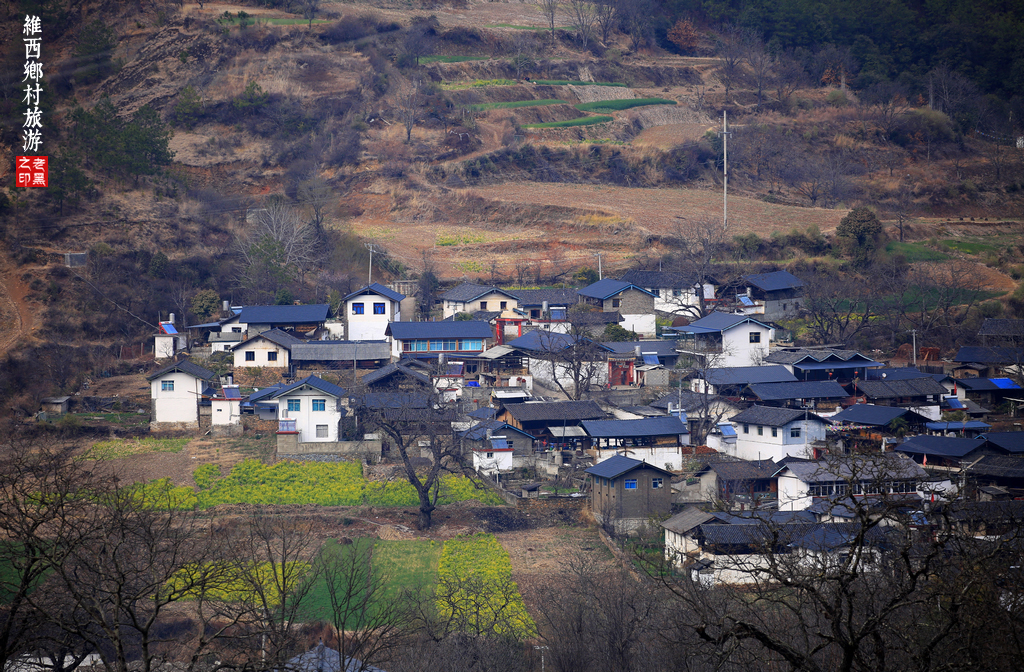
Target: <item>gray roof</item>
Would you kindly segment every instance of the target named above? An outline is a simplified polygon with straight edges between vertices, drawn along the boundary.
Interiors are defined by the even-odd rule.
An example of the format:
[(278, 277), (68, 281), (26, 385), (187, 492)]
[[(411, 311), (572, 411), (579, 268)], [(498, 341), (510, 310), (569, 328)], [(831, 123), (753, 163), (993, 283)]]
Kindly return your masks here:
[(185, 373), (201, 380), (213, 380), (217, 377), (215, 372), (211, 371), (193, 363), (186, 359), (168, 365), (147, 376), (147, 380), (153, 380), (166, 374), (174, 371)]
[(705, 395), (687, 390), (677, 390), (666, 394), (660, 398), (650, 403), (651, 407), (659, 409), (668, 409), (670, 403), (674, 407), (681, 406), (683, 410), (702, 409), (706, 405), (711, 405), (721, 400), (717, 395)]
[(480, 321), (439, 321), (435, 322), (393, 322), (388, 325), (386, 332), (398, 340), (405, 340), (439, 338), (463, 338), (484, 339), (493, 338), (493, 332), (491, 327), (488, 323)]
[(603, 300), (610, 298), (623, 292), (631, 289), (635, 289), (648, 295), (653, 296), (651, 292), (643, 288), (628, 282), (606, 278), (589, 285), (578, 292), (581, 296)]
[(580, 424), (590, 437), (596, 438), (641, 437), (689, 434), (687, 425), (676, 416), (663, 416), (628, 420), (583, 420)]
[(684, 508), (680, 513), (676, 514), (663, 522), (662, 527), (678, 534), (684, 534), (689, 531), (702, 524), (717, 519), (714, 515), (703, 511), (696, 507), (691, 505)]
[(709, 333), (725, 331), (745, 323), (753, 323), (769, 329), (767, 325), (747, 315), (718, 312), (711, 313), (704, 317), (694, 321), (687, 326), (673, 328), (677, 331), (688, 333)]
[(534, 437), (528, 433), (504, 422), (492, 419), (489, 419), (479, 422), (463, 432), (459, 432), (458, 435), (468, 440), (479, 441), (488, 438), (488, 432), (492, 433), (508, 430), (527, 437), (532, 440)]
[(771, 459), (754, 462), (745, 460), (735, 461), (726, 461), (710, 463), (707, 468), (713, 471), (723, 480), (729, 481), (767, 479), (773, 476), (778, 470), (778, 465)]
[(616, 324), (625, 320), (617, 309), (616, 311), (601, 311), (573, 312), (567, 315), (567, 319), (573, 326), (597, 326), (603, 324)]
[(764, 291), (776, 291), (800, 288), (804, 286), (803, 281), (787, 271), (776, 271), (767, 273), (758, 274), (744, 275), (743, 278), (746, 282)]
[(633, 269), (621, 276), (620, 280), (640, 287), (660, 289), (687, 289), (696, 285), (696, 280), (691, 280), (685, 275), (681, 273), (661, 271), (646, 271)]
[(405, 362), (397, 362), (388, 364), (363, 376), (361, 381), (367, 385), (371, 385), (386, 379), (394, 375), (401, 373), (424, 385), (429, 387), (431, 384), (431, 378), (427, 375), (410, 367)]
[(535, 306), (542, 306), (545, 301), (550, 306), (570, 306), (578, 303), (578, 297), (575, 290), (567, 289), (540, 289), (524, 290), (516, 289), (507, 291), (517, 298), (520, 308)]
[(329, 314), (330, 306), (326, 304), (311, 304), (309, 305), (301, 305), (249, 306), (243, 308), (239, 316), (239, 323), (266, 324), (302, 324), (319, 323), (325, 321)]
[(955, 381), (962, 387), (968, 390), (973, 391), (1019, 390), (1020, 386), (1011, 378), (963, 378)]
[(780, 468), (779, 473), (789, 470), (801, 481), (809, 483), (832, 481), (871, 481), (879, 478), (920, 479), (927, 478), (927, 473), (923, 468), (908, 457), (894, 453), (887, 453), (868, 457), (854, 456), (819, 461), (791, 462)]
[(988, 441), (991, 445), (1004, 450), (1013, 454), (1024, 453), (1024, 431), (1016, 431), (1012, 432), (992, 432), (981, 435), (981, 437)]
[(280, 388), (268, 398), (275, 398), (283, 396), (295, 390), (307, 385), (324, 393), (341, 399), (345, 394), (345, 390), (334, 384), (326, 381), (314, 375), (312, 375)]
[(974, 475), (1001, 478), (1013, 478), (1024, 479), (1024, 458), (1011, 455), (986, 455), (980, 460), (970, 465), (969, 472)]
[(586, 401), (534, 402), (506, 405), (505, 408), (513, 418), (521, 422), (530, 422), (561, 421), (566, 420), (575, 421), (605, 418), (606, 414), (597, 403), (591, 400)]
[(386, 341), (325, 341), (304, 341), (291, 346), (291, 356), (294, 361), (331, 361), (344, 362), (374, 360), (386, 360), (391, 358), (391, 345)]
[(837, 381), (807, 381), (785, 382), (753, 383), (748, 386), (750, 391), (762, 401), (776, 401), (802, 399), (834, 399), (843, 398), (850, 396)]
[(587, 473), (597, 477), (608, 478), (616, 478), (637, 468), (643, 467), (655, 470), (671, 477), (672, 473), (649, 463), (620, 455), (616, 455), (607, 459), (596, 465), (585, 470)]
[(996, 318), (986, 318), (978, 332), (978, 336), (991, 336), (1017, 338), (1024, 337), (1024, 320), (1018, 319)]
[(465, 302), (472, 301), (480, 297), (493, 292), (501, 293), (512, 298), (516, 296), (507, 290), (492, 286), (487, 286), (470, 283), (464, 283), (442, 294), (440, 298), (446, 301)]
[(755, 405), (730, 418), (730, 422), (781, 427), (798, 420), (802, 420), (806, 417), (820, 422), (824, 422), (820, 417), (813, 413), (809, 413), (803, 410)]
[(785, 348), (772, 351), (765, 359), (765, 362), (783, 364), (798, 364), (802, 362), (824, 362), (829, 359), (846, 363), (853, 362), (857, 363), (861, 362), (865, 365), (878, 364), (856, 351), (833, 349), (805, 349), (801, 348), (795, 349)]
[(797, 382), (797, 377), (782, 365), (767, 365), (763, 366), (729, 367), (721, 368), (709, 368), (704, 373), (704, 377), (707, 382), (715, 386), (728, 385), (747, 385), (753, 383)]
[(251, 342), (261, 338), (269, 341), (290, 350), (296, 344), (304, 343), (305, 341), (277, 328), (274, 328), (260, 333), (246, 340), (236, 344), (230, 349), (234, 350), (247, 345)]
[(344, 297), (343, 302), (351, 298), (365, 294), (376, 294), (382, 296), (391, 300), (399, 302), (406, 298), (404, 294), (399, 293), (378, 283), (372, 283)]
[(946, 394), (946, 388), (931, 377), (921, 377), (901, 380), (865, 380), (857, 383), (857, 390), (869, 397), (886, 399), (890, 398), (909, 397)]
[(855, 404), (832, 416), (833, 422), (844, 422), (874, 426), (885, 426), (897, 418), (903, 418), (910, 423), (924, 423), (928, 419), (915, 412), (899, 407), (880, 406), (869, 404)]
[(901, 452), (911, 454), (932, 455), (946, 457), (961, 458), (971, 452), (985, 446), (985, 439), (975, 438), (965, 438), (938, 436), (919, 435), (911, 438), (898, 445), (895, 449)]
[[(935, 379), (937, 374), (929, 374), (921, 371), (913, 367), (885, 367), (883, 368), (873, 368), (866, 371), (866, 380), (903, 380), (927, 377)], [(937, 375), (944, 377), (941, 373)]]
[(1024, 349), (1020, 348), (1006, 347), (964, 346), (958, 350), (952, 361), (962, 363), (1001, 364), (1016, 364), (1024, 362)]

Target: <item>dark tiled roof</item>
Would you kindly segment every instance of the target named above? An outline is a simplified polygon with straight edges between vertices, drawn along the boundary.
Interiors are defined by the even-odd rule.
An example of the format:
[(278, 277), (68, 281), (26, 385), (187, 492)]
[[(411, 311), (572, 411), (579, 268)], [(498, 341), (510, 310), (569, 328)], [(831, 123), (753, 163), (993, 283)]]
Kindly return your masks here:
[(480, 297), (493, 292), (501, 293), (512, 298), (516, 296), (507, 290), (492, 286), (487, 286), (470, 283), (464, 283), (442, 294), (440, 298), (446, 301), (465, 302), (472, 301)]
[(284, 383), (275, 383), (275, 384), (262, 388), (253, 392), (248, 396), (248, 400), (250, 403), (254, 403), (265, 398), (272, 398), (275, 393), (281, 388), (284, 387)]
[(975, 462), (970, 466), (969, 471), (973, 475), (1003, 478), (1013, 478), (1024, 479), (1024, 459), (1018, 456), (986, 455), (979, 461)]
[(440, 321), (436, 322), (393, 322), (389, 324), (386, 332), (398, 340), (405, 340), (439, 338), (463, 338), (484, 339), (493, 338), (493, 332), (491, 327), (488, 323), (480, 321)]
[(807, 483), (856, 480), (861, 482), (876, 480), (880, 478), (918, 479), (927, 477), (927, 472), (908, 457), (894, 453), (886, 453), (880, 455), (865, 457), (854, 456), (829, 460), (813, 461), (799, 461), (788, 462), (780, 468), (779, 474), (788, 469), (798, 478)]
[(972, 391), (1020, 390), (1019, 385), (1011, 379), (1007, 378), (963, 378), (956, 381), (960, 386)]
[(665, 417), (656, 417), (627, 420), (584, 420), (580, 424), (590, 437), (597, 438), (642, 437), (680, 435), (689, 433), (687, 425), (676, 416), (669, 416)]
[(497, 409), (486, 406), (484, 406), (468, 413), (467, 414), (468, 417), (476, 419), (493, 419), (496, 415)]
[(962, 346), (952, 361), (960, 363), (1001, 364), (1015, 364), (1024, 362), (1024, 349), (1008, 347)]
[(1024, 320), (1018, 319), (994, 318), (986, 318), (978, 332), (978, 336), (992, 336), (1016, 338), (1024, 337)]
[(275, 398), (283, 396), (306, 385), (335, 397), (340, 398), (345, 395), (345, 390), (334, 384), (323, 380), (315, 375), (312, 375), (280, 388), (268, 398)]
[(746, 385), (754, 383), (765, 383), (796, 382), (797, 378), (791, 372), (781, 365), (728, 367), (722, 368), (709, 368), (704, 372), (705, 380), (709, 383), (716, 386), (727, 385)]
[(706, 544), (727, 545), (772, 546), (787, 545), (810, 529), (811, 524), (807, 523), (773, 524), (760, 523), (743, 525), (707, 523), (699, 526), (699, 533)]
[(898, 380), (906, 380), (927, 377), (935, 379), (935, 374), (924, 373), (913, 367), (898, 367), (896, 368), (873, 368), (866, 371), (866, 380), (887, 380), (891, 381)]
[(730, 418), (730, 422), (781, 427), (791, 422), (804, 419), (806, 413), (806, 418), (822, 421), (820, 417), (813, 413), (809, 413), (800, 409), (796, 409), (762, 406), (755, 405)]
[(662, 527), (678, 534), (683, 534), (704, 523), (716, 520), (715, 516), (709, 513), (705, 512), (694, 506), (686, 506), (682, 511), (666, 520), (662, 523)]
[(506, 405), (505, 409), (519, 422), (572, 421), (599, 419), (606, 417), (605, 413), (595, 401), (534, 402)]
[(1024, 431), (1017, 431), (1013, 432), (991, 432), (980, 436), (994, 446), (1014, 454), (1024, 453)]
[(695, 281), (688, 280), (686, 276), (680, 273), (670, 272), (654, 271), (630, 270), (621, 277), (620, 281), (647, 288), (660, 289), (688, 289), (695, 285)]
[(910, 454), (931, 455), (947, 457), (961, 458), (969, 453), (982, 447), (986, 442), (982, 439), (962, 438), (938, 436), (921, 435), (913, 437), (898, 445), (895, 449), (901, 452)]
[(431, 380), (429, 376), (419, 371), (413, 369), (402, 362), (398, 362), (389, 364), (367, 374), (362, 378), (362, 382), (367, 385), (372, 385), (383, 380), (400, 373), (405, 375), (420, 383), (429, 387), (431, 384)]
[(786, 349), (773, 350), (765, 359), (765, 362), (783, 364), (798, 364), (805, 361), (816, 362), (824, 362), (830, 359), (841, 362), (862, 361), (866, 364), (875, 362), (856, 351), (832, 349)]
[(325, 321), (329, 314), (330, 306), (326, 304), (309, 304), (311, 305), (250, 306), (244, 307), (239, 316), (239, 323), (264, 324), (300, 324), (317, 323)]
[(743, 460), (739, 461), (717, 462), (709, 464), (708, 468), (715, 472), (723, 480), (728, 481), (751, 480), (770, 478), (778, 469), (778, 465), (771, 459), (756, 462)]
[(606, 278), (579, 290), (580, 295), (601, 300), (605, 300), (630, 289), (635, 289), (648, 295), (653, 297), (653, 294), (647, 290), (632, 283)]
[(578, 326), (594, 326), (612, 324), (616, 324), (625, 320), (619, 311), (588, 311), (586, 312), (574, 312), (567, 315), (567, 318), (570, 324)]
[(902, 397), (909, 397), (946, 394), (946, 388), (931, 377), (916, 378), (900, 380), (865, 380), (856, 384), (858, 392), (872, 398), (887, 399)]
[(896, 418), (903, 418), (911, 423), (924, 423), (927, 419), (912, 411), (898, 407), (879, 406), (868, 404), (856, 404), (845, 409), (831, 417), (834, 422), (840, 421), (873, 426), (886, 426)]
[(798, 381), (796, 382), (784, 382), (754, 383), (749, 385), (749, 390), (762, 401), (775, 401), (801, 399), (836, 399), (850, 396), (837, 381)]
[(597, 477), (614, 479), (639, 467), (644, 467), (655, 470), (672, 477), (672, 473), (649, 463), (620, 455), (616, 455), (607, 459), (596, 465), (585, 470), (587, 473)]
[(533, 330), (520, 337), (507, 342), (507, 346), (523, 351), (547, 353), (560, 352), (572, 346), (578, 341), (582, 344), (591, 345), (602, 354), (611, 350), (602, 344), (573, 335), (545, 330)]
[(176, 371), (188, 374), (201, 380), (213, 380), (217, 378), (216, 373), (195, 364), (188, 360), (182, 360), (166, 366), (147, 376), (147, 380), (152, 380), (171, 372)]
[(406, 298), (404, 294), (399, 293), (378, 283), (372, 283), (344, 297), (343, 302), (349, 299), (360, 295), (369, 294), (377, 294), (391, 300), (399, 302)]
[(297, 343), (291, 346), (291, 359), (296, 362), (309, 361), (330, 361), (351, 363), (353, 359), (361, 361), (372, 360), (388, 360), (391, 356), (391, 345), (386, 341), (342, 341), (316, 340)]
[(511, 431), (533, 439), (534, 437), (526, 432), (506, 423), (497, 420), (492, 419), (481, 421), (467, 430), (459, 433), (459, 435), (468, 440), (479, 441), (488, 438), (488, 430), (492, 434), (496, 432)]
[(260, 333), (234, 345), (231, 349), (234, 350), (245, 347), (254, 341), (262, 338), (288, 350), (295, 345), (307, 342), (277, 328), (274, 328)]
[(804, 286), (803, 281), (785, 270), (767, 273), (746, 275), (742, 276), (746, 282), (764, 291), (775, 291), (800, 288)]
[(544, 289), (522, 290), (506, 290), (516, 297), (520, 308), (529, 307), (541, 307), (545, 301), (550, 306), (572, 306), (578, 302), (578, 297), (575, 290), (567, 289)]
[(746, 315), (718, 312), (712, 312), (706, 316), (692, 322), (688, 326), (675, 328), (680, 331), (694, 331), (698, 333), (703, 333), (720, 331), (724, 331), (744, 323), (751, 322), (767, 328), (768, 326)]

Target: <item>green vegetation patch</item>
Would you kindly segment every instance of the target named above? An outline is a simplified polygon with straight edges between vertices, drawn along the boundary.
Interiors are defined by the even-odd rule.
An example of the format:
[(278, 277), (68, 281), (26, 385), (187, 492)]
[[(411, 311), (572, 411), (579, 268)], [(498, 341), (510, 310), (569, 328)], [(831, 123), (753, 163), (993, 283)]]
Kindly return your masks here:
[(271, 562), (248, 563), (248, 565), (193, 565), (178, 571), (167, 584), (171, 590), (184, 593), (188, 599), (198, 599), (200, 595), (197, 591), (191, 590), (189, 586), (202, 585), (211, 578), (216, 577), (212, 582), (206, 583), (208, 587), (203, 596), (207, 599), (229, 602), (242, 602), (250, 598), (255, 590), (262, 591), (270, 605), (278, 605), (281, 600), (280, 586), (294, 583), (297, 576), (300, 581), (305, 582), (304, 576), (310, 569), (310, 564), (303, 562), (292, 561), (287, 563)]
[(483, 243), (487, 240), (483, 236), (456, 234), (438, 234), (435, 240), (435, 244), (440, 247)]
[(386, 595), (388, 600), (397, 600), (404, 591), (415, 592), (435, 586), (437, 580), (439, 563), (442, 551), (442, 544), (434, 540), (424, 539), (389, 541), (379, 540), (374, 543), (373, 564), (375, 575), (387, 579)]
[[(530, 26), (505, 23), (496, 23), (492, 24), (486, 24), (485, 27), (490, 28), (505, 28), (521, 30), (544, 31), (548, 31), (551, 29), (547, 27)], [(563, 29), (570, 29), (572, 26), (556, 26), (556, 30)]]
[(485, 56), (455, 56), (433, 55), (431, 56), (424, 56), (419, 58), (419, 63), (422, 64), (435, 63), (433, 62), (453, 63), (482, 60), (487, 60), (491, 57)]
[(577, 110), (589, 112), (595, 111), (600, 112), (619, 111), (641, 106), (656, 105), (676, 105), (677, 101), (660, 98), (639, 98), (637, 99), (620, 99), (583, 103), (575, 105)]
[(598, 124), (613, 121), (613, 117), (600, 115), (598, 116), (587, 116), (569, 120), (524, 125), (523, 128), (556, 128), (582, 126)]
[(97, 460), (110, 460), (146, 454), (163, 452), (176, 453), (180, 452), (190, 440), (189, 438), (160, 438), (146, 437), (141, 439), (134, 438), (116, 439), (98, 442), (85, 454), (86, 459)]
[(989, 252), (997, 253), (1000, 249), (993, 245), (985, 243), (967, 241), (960, 239), (946, 239), (940, 241), (940, 245), (948, 249), (971, 255), (976, 255)]
[(453, 618), (464, 623), (468, 630), (483, 633), (494, 632), (524, 639), (536, 633), (536, 627), (526, 610), (522, 597), (512, 578), (511, 562), (508, 554), (492, 534), (480, 533), (475, 535), (461, 536), (445, 542), (438, 569), (439, 583), (437, 606), (442, 618)]
[(626, 87), (626, 83), (610, 82), (586, 82), (578, 80), (532, 80), (535, 84), (544, 85), (563, 85), (586, 86), (603, 86)]
[(470, 105), (469, 109), (476, 111), (481, 111), (493, 109), (505, 109), (538, 106), (544, 106), (558, 104), (567, 104), (567, 101), (559, 99), (542, 99), (540, 100), (530, 100), (507, 102), (503, 102), (485, 103)]
[(920, 243), (910, 243), (891, 241), (886, 246), (886, 252), (891, 255), (902, 255), (908, 262), (935, 261), (940, 261), (949, 259), (949, 255), (932, 249)]

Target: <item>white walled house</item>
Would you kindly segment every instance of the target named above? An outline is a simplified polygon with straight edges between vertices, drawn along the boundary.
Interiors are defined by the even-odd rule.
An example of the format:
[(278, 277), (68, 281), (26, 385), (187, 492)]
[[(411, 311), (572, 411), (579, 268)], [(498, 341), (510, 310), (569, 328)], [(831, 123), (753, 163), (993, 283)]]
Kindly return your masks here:
[(485, 321), (446, 321), (437, 322), (393, 322), (386, 327), (385, 335), (392, 343), (392, 358), (396, 360), (406, 357), (438, 360), (440, 355), (449, 360), (478, 355), (491, 346), (494, 339), (494, 333), (491, 326)]
[(222, 395), (215, 396), (210, 399), (211, 405), (211, 424), (215, 426), (228, 426), (241, 424), (241, 406), (242, 398), (237, 385), (224, 385), (222, 389)]
[(216, 379), (216, 374), (187, 360), (183, 360), (171, 364), (147, 376), (151, 386), (152, 412), (152, 423), (180, 423), (190, 427), (198, 427), (199, 417), (199, 406), (209, 382)]
[(348, 337), (351, 341), (374, 340), (384, 340), (388, 323), (401, 321), (401, 302), (406, 296), (377, 283), (373, 283), (345, 297), (343, 309)]
[(464, 283), (444, 293), (440, 297), (442, 304), (444, 318), (449, 318), (461, 312), (472, 314), (479, 311), (501, 312), (518, 309), (518, 299), (513, 293), (496, 287)]
[(623, 319), (620, 326), (645, 338), (655, 338), (656, 331), (655, 297), (650, 291), (627, 282), (610, 279), (603, 279), (578, 291), (581, 302), (600, 308), (602, 312), (609, 313), (619, 312)]
[(289, 385), (281, 387), (267, 398), (277, 401), (279, 427), (278, 433), (297, 433), (299, 443), (328, 442), (339, 442), (339, 425), (344, 414), (343, 405), (345, 394), (343, 389), (316, 376), (309, 376)]
[(895, 502), (922, 501), (919, 492), (922, 482), (928, 478), (927, 472), (910, 458), (897, 453), (885, 453), (871, 456), (855, 456), (810, 462), (790, 462), (777, 472), (778, 486), (778, 507), (780, 511), (802, 511), (808, 509), (818, 501), (830, 501), (851, 503), (869, 497), (877, 499), (882, 498)]
[(825, 441), (827, 424), (819, 415), (798, 409), (762, 406), (753, 406), (730, 418), (736, 433), (736, 442), (724, 448), (728, 453), (745, 460), (773, 460), (779, 463), (784, 457), (813, 458), (813, 443)]
[(679, 335), (678, 350), (682, 353), (691, 355), (701, 361), (701, 366), (714, 367), (761, 366), (769, 354), (769, 344), (774, 331), (768, 325), (744, 315), (714, 312), (686, 326), (673, 328)]
[(185, 335), (179, 333), (172, 322), (164, 321), (159, 322), (160, 332), (155, 336), (154, 343), (154, 359), (168, 359), (172, 358), (180, 351), (185, 349), (187, 345), (187, 340)]
[(692, 313), (699, 309), (701, 292), (706, 302), (715, 299), (715, 286), (710, 282), (706, 282), (701, 285), (688, 279), (684, 274), (671, 272), (632, 270), (623, 275), (619, 280), (644, 288), (655, 296), (654, 306), (657, 311), (674, 314)]
[(304, 341), (278, 329), (273, 329), (258, 334), (232, 347), (234, 365), (236, 369), (246, 367), (287, 368), (290, 363), (290, 349), (293, 345)]

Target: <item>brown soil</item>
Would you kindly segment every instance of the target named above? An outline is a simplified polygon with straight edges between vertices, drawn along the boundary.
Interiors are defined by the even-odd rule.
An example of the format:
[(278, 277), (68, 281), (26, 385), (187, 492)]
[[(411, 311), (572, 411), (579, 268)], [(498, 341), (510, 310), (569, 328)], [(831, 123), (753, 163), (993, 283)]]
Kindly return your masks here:
[(0, 356), (12, 348), (18, 341), (28, 338), (36, 327), (36, 321), (32, 304), (27, 299), (30, 293), (29, 285), (20, 277), (26, 273), (25, 268), (17, 268), (8, 258), (4, 257), (0, 259)]

